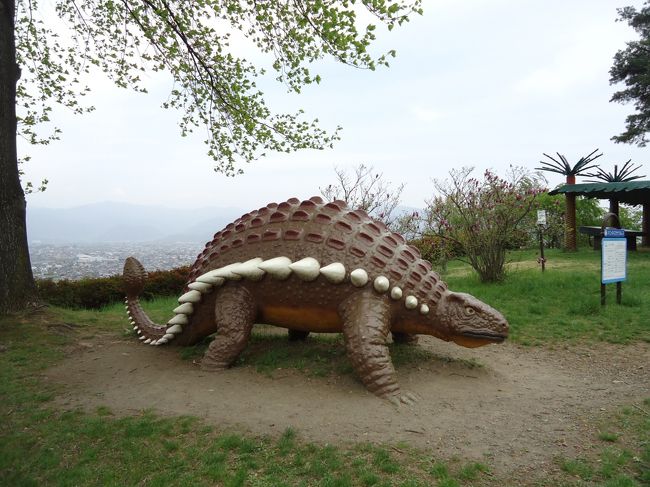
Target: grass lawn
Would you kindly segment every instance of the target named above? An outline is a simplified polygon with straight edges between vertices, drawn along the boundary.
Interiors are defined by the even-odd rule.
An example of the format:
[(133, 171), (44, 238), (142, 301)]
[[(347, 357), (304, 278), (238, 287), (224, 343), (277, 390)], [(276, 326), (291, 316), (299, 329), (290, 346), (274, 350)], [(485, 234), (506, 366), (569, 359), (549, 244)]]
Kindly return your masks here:
[[(399, 486), (558, 485), (650, 486), (650, 398), (641, 407), (623, 406), (603, 423), (597, 436), (584, 441), (593, 446), (598, 455), (584, 458), (557, 457), (555, 474), (542, 480), (500, 478), (487, 463), (478, 463), (450, 455), (415, 449), (406, 444), (388, 445), (351, 444), (323, 445), (301, 441), (300, 432), (287, 429), (278, 437), (255, 437), (207, 425), (194, 417), (162, 418), (147, 410), (130, 417), (118, 417), (102, 406), (93, 413), (57, 410), (51, 402), (58, 388), (40, 379), (38, 373), (61, 359), (73, 339), (66, 329), (75, 328), (74, 341), (101, 333), (130, 336), (133, 332), (126, 325), (121, 304), (98, 311), (52, 309), (39, 313), (0, 318), (0, 475), (0, 486), (136, 485), (303, 486)], [(544, 275), (535, 267), (533, 252), (516, 252), (507, 281), (497, 285), (481, 285), (462, 263), (451, 263), (446, 277), (451, 289), (469, 292), (502, 310), (512, 324), (512, 340), (530, 345), (578, 341), (603, 341), (621, 343), (650, 340), (650, 253), (630, 254), (628, 282), (624, 284), (623, 305), (618, 307), (612, 298), (606, 308), (600, 306), (597, 253), (585, 251), (574, 254), (548, 252), (549, 265)], [(261, 333), (241, 360), (264, 373), (280, 364), (302, 370), (309, 374), (349, 373), (337, 338), (317, 340), (312, 350), (323, 355), (314, 365), (312, 358), (289, 353), (271, 333)], [(174, 306), (175, 299), (159, 299), (146, 304), (153, 320), (164, 321)], [(396, 362), (413, 360), (412, 352), (395, 349)], [(181, 351), (189, 356), (200, 349)]]
[(546, 250), (547, 265), (544, 274), (536, 261), (536, 254), (532, 251), (513, 252), (510, 256), (509, 273), (506, 280), (499, 284), (484, 284), (480, 282), (469, 266), (458, 261), (450, 263), (444, 278), (452, 290), (467, 292), (483, 300), (503, 313), (511, 325), (510, 340), (524, 344), (539, 344), (551, 341), (583, 340), (622, 343), (638, 340), (650, 342), (650, 252), (628, 252), (628, 280), (622, 284), (622, 305), (616, 305), (616, 284), (607, 285), (607, 306), (600, 305), (600, 253), (589, 249), (583, 249), (575, 253), (567, 253), (557, 250)]

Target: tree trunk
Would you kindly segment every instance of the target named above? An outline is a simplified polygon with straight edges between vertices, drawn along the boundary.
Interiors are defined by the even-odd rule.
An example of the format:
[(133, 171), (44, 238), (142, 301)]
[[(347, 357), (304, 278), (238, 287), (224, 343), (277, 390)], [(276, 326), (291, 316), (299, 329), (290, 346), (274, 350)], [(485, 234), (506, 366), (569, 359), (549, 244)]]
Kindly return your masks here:
[(576, 228), (576, 194), (566, 193), (566, 207), (565, 230), (565, 250), (570, 251), (577, 251)]
[(16, 112), (16, 84), (21, 74), (16, 62), (14, 27), (15, 23), (15, 0), (0, 0), (0, 314), (23, 309), (36, 300), (36, 289), (31, 268), (26, 231), (26, 203), (18, 172), (16, 140), (17, 127)]
[(615, 215), (619, 216), (619, 200), (616, 198), (610, 198), (609, 203), (609, 212), (612, 213), (617, 214)]

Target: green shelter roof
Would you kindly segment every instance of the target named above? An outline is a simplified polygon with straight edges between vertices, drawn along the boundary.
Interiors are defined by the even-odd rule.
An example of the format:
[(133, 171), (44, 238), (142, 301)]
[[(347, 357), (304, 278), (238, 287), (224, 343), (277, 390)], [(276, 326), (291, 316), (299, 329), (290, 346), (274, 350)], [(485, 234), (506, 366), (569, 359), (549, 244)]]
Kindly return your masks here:
[(572, 194), (601, 199), (606, 199), (617, 198), (620, 202), (635, 205), (644, 204), (650, 204), (650, 180), (637, 180), (626, 182), (615, 182), (609, 183), (605, 182), (576, 184), (566, 184), (549, 192), (550, 195), (563, 194)]

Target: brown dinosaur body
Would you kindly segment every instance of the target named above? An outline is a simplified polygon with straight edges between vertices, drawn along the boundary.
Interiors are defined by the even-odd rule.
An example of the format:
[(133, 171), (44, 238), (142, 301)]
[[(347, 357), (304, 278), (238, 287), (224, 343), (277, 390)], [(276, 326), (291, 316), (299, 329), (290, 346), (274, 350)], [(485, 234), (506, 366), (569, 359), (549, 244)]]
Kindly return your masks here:
[(217, 369), (229, 366), (246, 346), (254, 322), (288, 327), (292, 339), (305, 338), (309, 332), (343, 332), (348, 353), (356, 372), (368, 389), (381, 397), (397, 401), (403, 400), (386, 345), (388, 333), (392, 332), (395, 340), (408, 341), (413, 335), (426, 334), (471, 347), (502, 341), (508, 334), (508, 324), (500, 313), (469, 295), (451, 292), (416, 249), (406, 244), (405, 240), (362, 211), (349, 210), (343, 201), (324, 203), (318, 196), (301, 202), (294, 198), (279, 204), (273, 203), (243, 216), (216, 234), (192, 266), (185, 294), (179, 298), (180, 306), (174, 310), (175, 316), (164, 326), (153, 324), (142, 310), (137, 299), (147, 274), (134, 258), (127, 259), (124, 273), (127, 295), (126, 306), (134, 326), (145, 343), (158, 345), (169, 343), (188, 345), (217, 332), (202, 362), (204, 369)]

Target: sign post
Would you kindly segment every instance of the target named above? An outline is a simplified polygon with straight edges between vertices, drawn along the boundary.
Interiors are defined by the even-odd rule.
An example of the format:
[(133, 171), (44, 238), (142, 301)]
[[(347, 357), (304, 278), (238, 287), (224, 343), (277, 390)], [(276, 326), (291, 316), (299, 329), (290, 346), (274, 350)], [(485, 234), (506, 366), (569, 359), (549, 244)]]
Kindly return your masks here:
[(539, 238), (540, 250), (540, 256), (538, 261), (541, 265), (542, 273), (545, 269), (545, 263), (546, 261), (544, 256), (543, 233), (543, 226), (546, 225), (546, 210), (537, 210), (537, 221)]
[(621, 304), (622, 294), (622, 282), (626, 280), (627, 248), (626, 240), (624, 230), (610, 227), (605, 227), (603, 233), (601, 252), (601, 305), (606, 305), (606, 284), (612, 283), (616, 283), (617, 287), (616, 298), (617, 304)]

